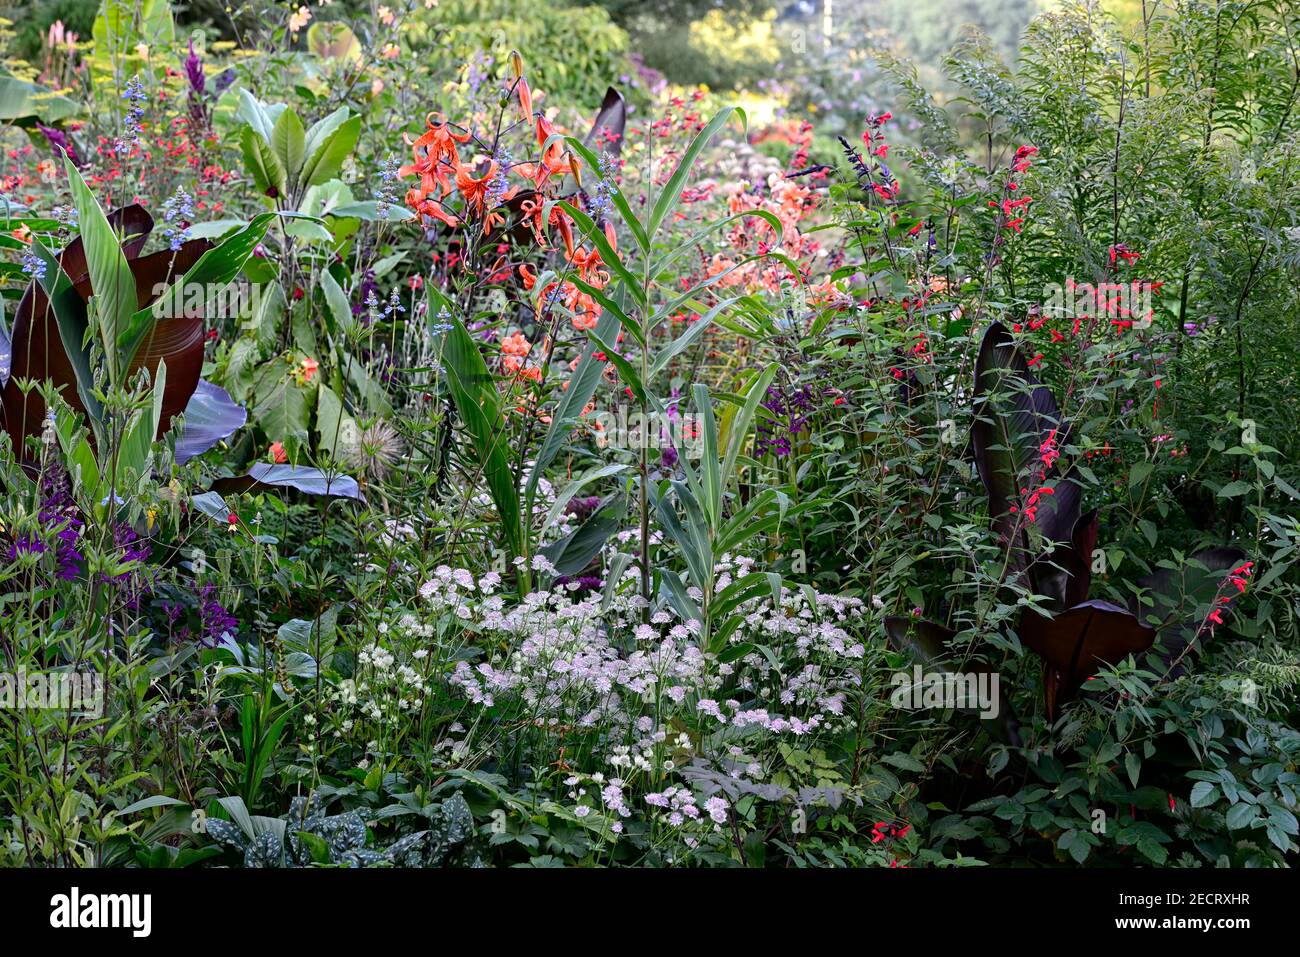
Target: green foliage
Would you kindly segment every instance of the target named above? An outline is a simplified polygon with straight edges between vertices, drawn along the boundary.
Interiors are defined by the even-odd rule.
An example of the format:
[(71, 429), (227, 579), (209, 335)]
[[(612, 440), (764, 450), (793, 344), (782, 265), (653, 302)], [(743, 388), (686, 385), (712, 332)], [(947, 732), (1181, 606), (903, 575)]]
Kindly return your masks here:
[(454, 63), (467, 63), (480, 54), (501, 58), (503, 51), (513, 48), (527, 51), (535, 81), (559, 102), (588, 108), (598, 105), (607, 86), (623, 71), (623, 58), (629, 48), (628, 37), (598, 6), (564, 5), (547, 0), (523, 7), (509, 0), (442, 0), (433, 11), (431, 26), (443, 34), (436, 43)]
[[(1300, 661), (1300, 435), (1291, 406), (1300, 287), (1294, 25), (1284, 2), (1179, 2), (1114, 18), (1093, 4), (1002, 11), (986, 36), (960, 22), (995, 18), (989, 4), (838, 4), (826, 43), (814, 10), (680, 2), (651, 24), (642, 4), (472, 3), (258, 7), (222, 45), (219, 7), (139, 4), (140, 24), (115, 0), (84, 47), (34, 59), (1, 94), (17, 172), (0, 243), (9, 320), (0, 339), (6, 430), (0, 434), (0, 637), (9, 670), (104, 678), (89, 706), (0, 708), (0, 864), (80, 867), (807, 866), (1269, 867), (1296, 863)], [(199, 309), (194, 402), (167, 425), (179, 361), (132, 366), (174, 328), (153, 295), (183, 282), (248, 291), (247, 308)], [(745, 112), (702, 91), (661, 90), (633, 55), (672, 44), (674, 76), (746, 85)], [(68, 359), (62, 378), (31, 362), (37, 290), (52, 302), (44, 352)], [(31, 126), (55, 81), (79, 120), (48, 135)], [(1081, 286), (1137, 296), (1120, 309), (1078, 297)], [(723, 54), (691, 67), (684, 37)], [(15, 425), (29, 403), (50, 418)]]

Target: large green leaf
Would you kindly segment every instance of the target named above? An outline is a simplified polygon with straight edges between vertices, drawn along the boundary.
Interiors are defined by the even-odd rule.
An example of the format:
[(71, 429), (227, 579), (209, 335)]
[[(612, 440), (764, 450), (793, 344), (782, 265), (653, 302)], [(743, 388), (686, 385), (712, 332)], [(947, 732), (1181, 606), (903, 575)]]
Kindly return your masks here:
[[(264, 239), (268, 225), (276, 214), (262, 213), (235, 233), (230, 234), (221, 244), (206, 251), (190, 269), (173, 281), (172, 287), (181, 282), (190, 287), (202, 286), (213, 292), (224, 287), (237, 277), (259, 243)], [(165, 292), (153, 304), (132, 312), (118, 339), (125, 369), (129, 365), (139, 347), (173, 297)]]
[(277, 159), (285, 172), (289, 188), (296, 189), (305, 158), (305, 130), (295, 110), (287, 109), (281, 113), (272, 130), (271, 143)]
[(38, 120), (48, 125), (75, 115), (80, 109), (74, 101), (35, 84), (22, 81), (0, 72), (0, 122), (19, 124)]
[(72, 162), (65, 155), (64, 162), (78, 214), (79, 225), (96, 309), (95, 327), (99, 334), (108, 366), (111, 382), (116, 384), (121, 373), (125, 371), (146, 329), (138, 329), (132, 320), (136, 312), (137, 300), (136, 282), (128, 261), (121, 247), (121, 240), (110, 224), (102, 208)]
[[(323, 184), (339, 174), (343, 164), (356, 145), (360, 134), (361, 120), (359, 116), (348, 117), (342, 108), (309, 130), (306, 145), (306, 159), (301, 171), (301, 182), (308, 186)], [(317, 129), (341, 112), (345, 114), (336, 125), (323, 129)]]
[(274, 115), (249, 91), (241, 87), (238, 92), (240, 102), (236, 112), (237, 118), (250, 127), (267, 146), (271, 146), (273, 129), (279, 113)]
[(438, 334), (448, 385), (459, 416), (470, 438), (481, 470), (502, 525), (502, 535), (512, 557), (523, 553), (523, 535), (519, 499), (507, 452), (508, 433), (505, 428), (496, 386), (477, 345), (458, 317), (452, 316)]
[(273, 188), (278, 194), (283, 195), (287, 192), (287, 174), (273, 147), (251, 126), (246, 126), (241, 134), (240, 140), (246, 168), (252, 177), (258, 192), (267, 196)]
[(354, 418), (345, 411), (340, 397), (329, 387), (323, 384), (318, 387), (316, 426), (319, 442), (319, 447), (337, 459), (346, 448), (348, 441), (360, 432)]
[(280, 359), (269, 365), (260, 381), (252, 417), (272, 442), (279, 441), (291, 457), (309, 446), (309, 431), (310, 415), (315, 404), (309, 390), (297, 384), (291, 374), (291, 368), (286, 360)]
[(559, 575), (575, 576), (585, 569), (598, 554), (610, 536), (621, 529), (621, 523), (616, 513), (612, 514), (610, 509), (600, 509), (573, 531), (540, 551), (550, 561)]

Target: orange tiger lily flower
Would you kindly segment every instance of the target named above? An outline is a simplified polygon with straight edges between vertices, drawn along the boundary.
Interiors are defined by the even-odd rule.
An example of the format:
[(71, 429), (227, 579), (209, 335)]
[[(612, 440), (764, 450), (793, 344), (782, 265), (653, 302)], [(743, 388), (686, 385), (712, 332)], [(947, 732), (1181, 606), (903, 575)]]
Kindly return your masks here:
[(550, 224), (558, 228), (565, 247), (567, 257), (572, 260), (575, 250), (570, 218), (557, 206), (552, 209), (550, 217)]
[(457, 163), (456, 167), (455, 182), (466, 202), (467, 207), (475, 212), (481, 218), (485, 213), (489, 188), (498, 168), (496, 161), (490, 161), (486, 170), (481, 177), (475, 177), (471, 166)]
[(531, 230), (539, 247), (546, 248), (547, 244), (542, 219), (546, 200), (538, 194), (533, 198), (525, 199), (521, 205), (521, 222)]
[(450, 227), (455, 227), (459, 224), (459, 220), (444, 209), (439, 201), (425, 197), (417, 191), (413, 190), (408, 193), (407, 204), (422, 217), (428, 217), (439, 221)]
[(420, 193), (429, 194), (437, 187), (441, 189), (444, 197), (453, 189), (447, 173), (447, 165), (459, 163), (457, 144), (469, 142), (470, 132), (458, 132), (445, 121), (434, 119), (441, 114), (429, 113), (426, 117), (427, 131), (412, 142), (407, 136), (406, 141), (412, 148), (413, 162), (400, 167), (398, 174), (402, 177), (417, 175), (421, 176)]
[(520, 76), (518, 80), (517, 88), (519, 97), (519, 101), (523, 120), (527, 122), (531, 121), (533, 116), (533, 104), (530, 87), (526, 79)]
[(442, 115), (437, 113), (428, 113), (426, 117), (427, 131), (413, 141), (407, 140), (412, 150), (416, 165), (424, 161), (440, 159), (446, 157), (454, 161), (458, 159), (456, 144), (468, 142), (471, 134), (467, 131), (457, 132), (445, 119), (437, 120), (433, 118)]
[(556, 142), (546, 149), (547, 141), (555, 131), (553, 126), (543, 114), (536, 119), (536, 133), (539, 146), (543, 149), (540, 162), (533, 164), (519, 164), (518, 169), (523, 176), (531, 179), (539, 191), (549, 179), (556, 176), (561, 177), (575, 173), (575, 164), (571, 154)]
[(485, 218), (485, 233), (490, 233), (497, 228), (505, 224), (507, 208), (505, 204), (514, 198), (517, 192), (517, 188), (511, 188), (501, 195), (497, 203), (487, 211)]

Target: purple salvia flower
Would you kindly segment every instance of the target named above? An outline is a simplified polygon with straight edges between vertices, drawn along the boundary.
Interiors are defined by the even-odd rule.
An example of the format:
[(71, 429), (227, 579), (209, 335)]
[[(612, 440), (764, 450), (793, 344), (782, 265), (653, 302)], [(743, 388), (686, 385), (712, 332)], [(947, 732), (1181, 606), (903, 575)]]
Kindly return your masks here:
[(74, 165), (80, 168), (81, 164), (71, 143), (63, 130), (37, 123), (37, 127), (57, 154), (61, 152), (67, 155)]
[(183, 62), (186, 77), (195, 96), (200, 97), (204, 95), (206, 84), (206, 77), (199, 57), (195, 50), (192, 38), (189, 44), (189, 54)]

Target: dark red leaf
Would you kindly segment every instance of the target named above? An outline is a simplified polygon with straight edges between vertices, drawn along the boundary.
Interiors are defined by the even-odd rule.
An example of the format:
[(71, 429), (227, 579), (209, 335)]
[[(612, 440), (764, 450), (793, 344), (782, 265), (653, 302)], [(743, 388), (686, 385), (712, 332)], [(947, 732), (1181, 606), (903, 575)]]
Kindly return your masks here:
[(1126, 609), (1099, 599), (1083, 602), (1052, 618), (1028, 610), (1021, 618), (1019, 633), (1022, 643), (1043, 658), (1050, 672), (1056, 672), (1049, 684), (1044, 680), (1049, 719), (1055, 720), (1060, 706), (1070, 700), (1087, 679), (1094, 675), (1106, 664), (1112, 665), (1150, 648), (1155, 638), (1155, 630), (1143, 624)]

